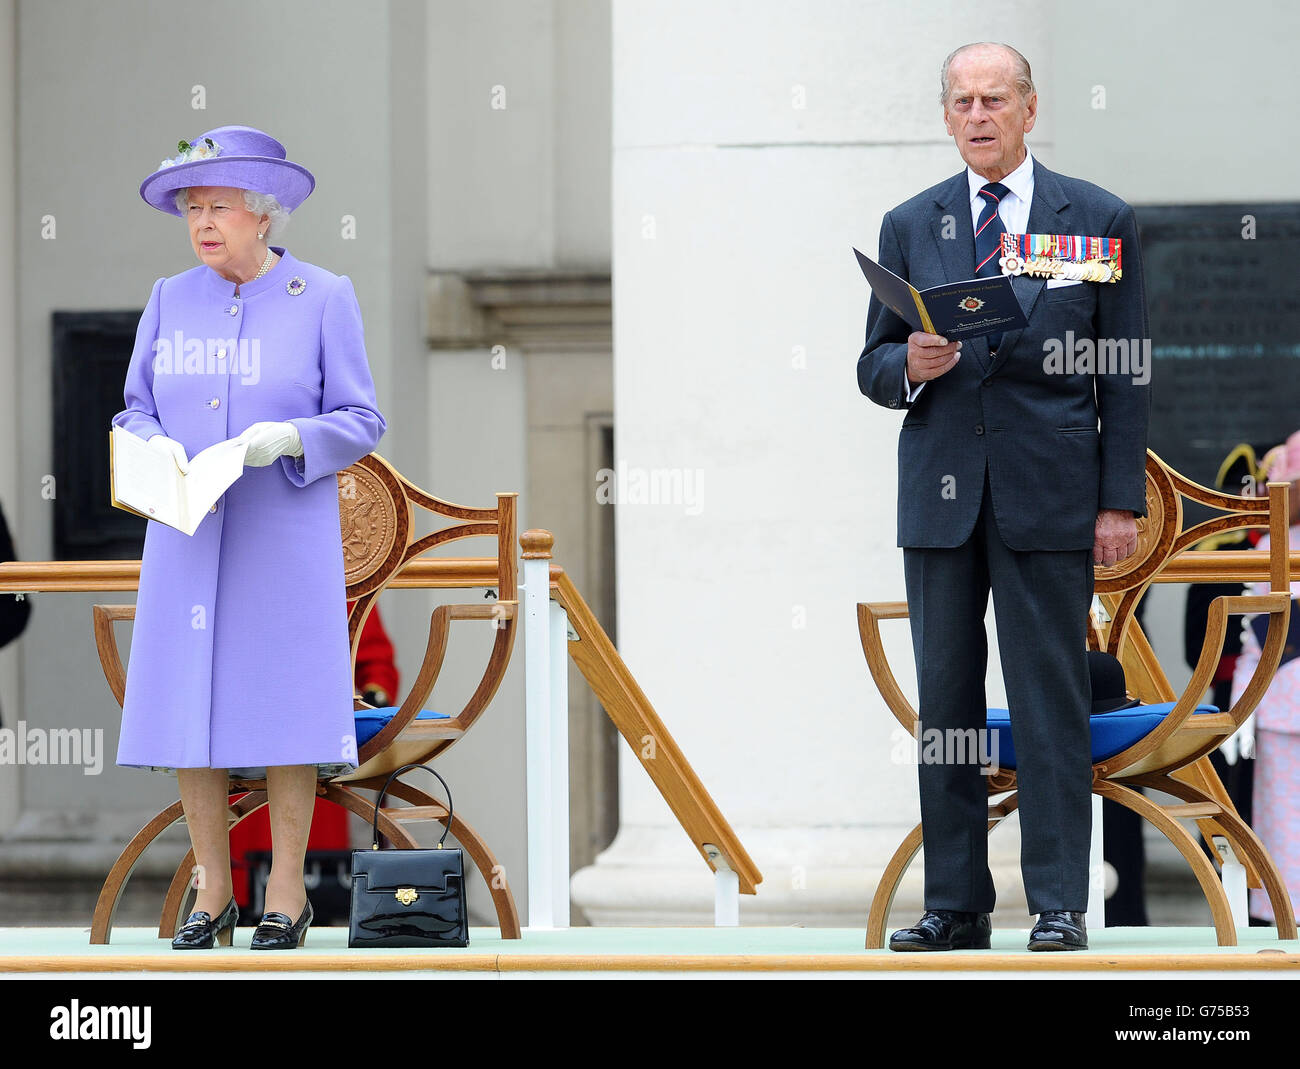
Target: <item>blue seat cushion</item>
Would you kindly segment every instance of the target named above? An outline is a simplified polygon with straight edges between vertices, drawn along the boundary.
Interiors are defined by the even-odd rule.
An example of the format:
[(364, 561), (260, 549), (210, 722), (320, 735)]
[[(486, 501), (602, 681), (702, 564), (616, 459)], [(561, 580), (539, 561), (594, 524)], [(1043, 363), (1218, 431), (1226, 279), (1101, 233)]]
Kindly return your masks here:
[[(389, 723), (400, 707), (392, 706), (359, 711), (355, 712), (356, 738), (358, 747), (362, 746), (373, 738)], [(440, 720), (451, 719), (450, 715), (429, 710), (422, 710), (414, 720)]]
[[(1094, 764), (1117, 754), (1140, 740), (1157, 727), (1174, 707), (1175, 701), (1131, 707), (1090, 716), (1091, 742), (1091, 759)], [(1017, 766), (1008, 710), (1003, 708), (989, 708), (987, 712), (987, 724), (990, 734), (987, 749), (991, 756), (996, 739), (998, 766), (1014, 770)], [(1212, 705), (1197, 705), (1193, 715), (1219, 713), (1219, 709)]]

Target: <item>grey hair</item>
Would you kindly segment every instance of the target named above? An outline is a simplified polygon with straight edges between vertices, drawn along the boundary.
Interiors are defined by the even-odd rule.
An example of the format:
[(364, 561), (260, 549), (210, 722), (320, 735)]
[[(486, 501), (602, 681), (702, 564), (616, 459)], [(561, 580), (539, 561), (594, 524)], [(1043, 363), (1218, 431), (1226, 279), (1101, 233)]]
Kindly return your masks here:
[[(290, 214), (273, 195), (250, 190), (241, 190), (246, 209), (257, 216), (264, 214), (269, 215), (269, 223), (265, 232), (267, 240), (282, 235), (289, 222)], [(182, 188), (175, 193), (175, 203), (183, 218), (187, 211), (189, 188)]]
[(941, 70), (941, 81), (940, 104), (946, 106), (950, 89), (949, 74), (951, 62), (961, 53), (974, 47), (994, 47), (1003, 49), (1009, 53), (1013, 59), (1014, 71), (1013, 81), (1022, 101), (1027, 102), (1036, 91), (1032, 78), (1029, 62), (1021, 53), (1009, 45), (993, 42), (973, 42), (959, 47), (949, 54), (944, 61)]

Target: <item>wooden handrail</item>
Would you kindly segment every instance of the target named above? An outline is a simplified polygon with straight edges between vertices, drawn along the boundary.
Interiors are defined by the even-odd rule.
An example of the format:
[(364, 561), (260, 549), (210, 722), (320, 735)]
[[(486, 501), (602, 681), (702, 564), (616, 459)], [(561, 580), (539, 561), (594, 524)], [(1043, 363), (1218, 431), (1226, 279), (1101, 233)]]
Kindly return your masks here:
[[(138, 586), (140, 562), (136, 560), (108, 560), (104, 561), (20, 561), (0, 563), (0, 593), (135, 591)], [(498, 558), (433, 558), (417, 559), (408, 562), (388, 584), (387, 588), (489, 588), (498, 586)]]
[[(601, 704), (706, 862), (716, 871), (717, 864), (705, 848), (707, 844), (715, 847), (738, 877), (740, 893), (754, 894), (763, 876), (676, 743), (573, 582), (559, 565), (550, 565), (550, 593), (566, 612), (576, 637), (569, 640), (569, 653)], [(645, 739), (655, 742), (651, 754), (646, 753)]]
[[(139, 560), (107, 560), (103, 561), (19, 561), (0, 563), (0, 593), (131, 591), (138, 589)], [(1152, 579), (1152, 583), (1248, 582), (1269, 580), (1268, 551), (1224, 551), (1188, 551), (1171, 560)], [(410, 560), (387, 585), (391, 588), (488, 588), (497, 586), (498, 564), (497, 558), (436, 557)], [(1300, 575), (1300, 551), (1290, 552), (1292, 575)]]
[[(657, 758), (641, 762), (683, 827), (712, 868), (717, 865), (703, 848), (705, 844), (715, 847), (738, 876), (740, 893), (754, 894), (763, 876), (672, 738), (577, 589), (558, 566), (551, 565), (552, 595), (565, 608), (580, 639), (570, 643), (570, 653), (611, 719), (640, 756), (644, 736), (655, 738)], [(141, 563), (137, 560), (0, 562), (0, 593), (136, 591)], [(500, 563), (494, 558), (421, 558), (406, 563), (386, 587), (427, 588), (496, 587)]]
[[(1219, 551), (1189, 551), (1169, 560), (1151, 580), (1155, 583), (1224, 583), (1268, 581), (1270, 577), (1268, 550), (1223, 550)], [(1300, 576), (1300, 551), (1293, 551), (1289, 554), (1292, 577)]]

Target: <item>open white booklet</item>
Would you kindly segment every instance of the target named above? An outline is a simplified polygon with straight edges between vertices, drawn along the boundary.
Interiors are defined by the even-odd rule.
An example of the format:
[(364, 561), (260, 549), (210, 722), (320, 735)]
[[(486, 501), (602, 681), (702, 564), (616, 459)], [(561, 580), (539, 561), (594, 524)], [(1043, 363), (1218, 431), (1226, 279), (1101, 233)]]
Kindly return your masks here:
[(182, 474), (172, 455), (148, 446), (146, 440), (116, 425), (110, 435), (111, 505), (165, 524), (192, 536), (208, 511), (242, 473), (248, 444), (234, 439), (219, 442), (201, 451), (188, 461), (188, 471)]

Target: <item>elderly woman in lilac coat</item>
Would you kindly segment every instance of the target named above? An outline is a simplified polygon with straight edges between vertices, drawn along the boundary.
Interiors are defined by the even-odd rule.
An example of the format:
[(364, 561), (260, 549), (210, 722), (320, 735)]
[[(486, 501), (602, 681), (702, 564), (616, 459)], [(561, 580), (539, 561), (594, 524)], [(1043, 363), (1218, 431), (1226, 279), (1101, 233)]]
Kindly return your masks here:
[(232, 892), (227, 815), (230, 778), (266, 778), (274, 849), (264, 914), (251, 943), (255, 950), (301, 946), (312, 917), (302, 872), (317, 780), (356, 768), (356, 746), (336, 473), (374, 449), (385, 430), (364, 348), (360, 311), (350, 280), (299, 260), (271, 241), (315, 183), (274, 138), (248, 127), (228, 126), (205, 133), (143, 181), (140, 194), (152, 207), (185, 218), (198, 266), (155, 283), (138, 329), (124, 392), (126, 407), (112, 421), (174, 458), (181, 469), (203, 448), (234, 437), (248, 444), (244, 470), (191, 536), (154, 521), (147, 524), (117, 764), (175, 772), (201, 878), (194, 912), (172, 942), (177, 950), (229, 945), (238, 914)]

